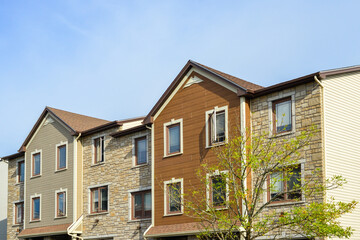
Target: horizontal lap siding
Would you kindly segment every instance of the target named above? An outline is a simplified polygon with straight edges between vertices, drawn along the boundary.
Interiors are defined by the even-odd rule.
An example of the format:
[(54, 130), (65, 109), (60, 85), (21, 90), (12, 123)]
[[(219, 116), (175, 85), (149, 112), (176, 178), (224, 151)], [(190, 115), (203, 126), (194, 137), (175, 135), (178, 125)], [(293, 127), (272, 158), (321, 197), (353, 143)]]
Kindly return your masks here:
[[(155, 200), (155, 226), (171, 224), (187, 223), (195, 220), (185, 216), (178, 216), (164, 217), (164, 204), (163, 181), (171, 180), (173, 178), (183, 178), (184, 184), (184, 190), (185, 194), (191, 187), (202, 187), (199, 182), (196, 176), (196, 172), (202, 163), (216, 159), (211, 149), (206, 149), (205, 134), (205, 112), (212, 109), (216, 106), (221, 107), (228, 106), (228, 119), (232, 126), (228, 126), (229, 134), (235, 126), (239, 126), (240, 121), (239, 116), (240, 111), (239, 106), (240, 101), (236, 94), (213, 82), (199, 75), (196, 75), (205, 81), (185, 88), (181, 88), (178, 92), (155, 120), (154, 152), (155, 160), (155, 184), (154, 188)], [(180, 118), (183, 118), (183, 154), (178, 156), (163, 158), (164, 153), (163, 124)]]
[[(360, 103), (360, 87), (359, 83), (360, 79), (360, 72), (355, 73), (343, 74), (327, 78), (323, 81), (324, 85), (324, 106), (325, 136), (325, 145), (326, 177), (329, 178), (334, 175), (341, 175), (346, 178), (347, 182), (343, 188), (334, 190), (329, 192), (328, 198), (333, 197), (337, 200), (348, 202), (352, 200), (360, 201), (360, 183), (359, 179), (360, 173), (360, 123), (359, 125), (360, 113), (359, 109)], [(355, 232), (351, 239), (360, 239), (360, 206), (358, 206), (354, 212), (346, 215), (341, 218), (342, 225), (354, 227)]]

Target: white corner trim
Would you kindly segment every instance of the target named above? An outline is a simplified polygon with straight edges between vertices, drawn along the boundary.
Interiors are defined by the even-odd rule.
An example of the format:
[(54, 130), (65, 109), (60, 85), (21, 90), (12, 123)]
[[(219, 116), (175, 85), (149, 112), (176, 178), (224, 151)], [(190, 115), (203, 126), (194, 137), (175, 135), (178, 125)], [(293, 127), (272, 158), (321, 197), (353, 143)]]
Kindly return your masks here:
[[(68, 216), (68, 193), (67, 188), (60, 188), (60, 189), (55, 191), (55, 205), (54, 203), (55, 209), (54, 209), (55, 211), (54, 218), (59, 218), (64, 218)], [(58, 205), (57, 204), (57, 194), (59, 193), (63, 193), (61, 192), (65, 192), (65, 214), (66, 212), (65, 216), (60, 216), (58, 217), (57, 214)]]
[(151, 185), (152, 191), (151, 189), (152, 207), (152, 216), (151, 225), (154, 226), (155, 218), (155, 199), (154, 194), (155, 188), (155, 168), (154, 151), (155, 139), (154, 135), (155, 121), (152, 125), (151, 130)]
[[(184, 191), (183, 178), (179, 178), (179, 179), (172, 178), (171, 180), (165, 181), (164, 182), (164, 216), (176, 215), (183, 214), (184, 210), (183, 201), (184, 201), (183, 199)], [(169, 214), (167, 211), (167, 207), (169, 203), (168, 204), (167, 196), (168, 194), (167, 189), (167, 185), (175, 183), (177, 183), (180, 182), (181, 184), (181, 213)]]
[(229, 135), (228, 134), (228, 105), (220, 107), (216, 106), (212, 109), (205, 112), (205, 126), (206, 132), (205, 130), (206, 144), (206, 148), (211, 148), (209, 147), (217, 146), (223, 143), (222, 143), (211, 145), (209, 140), (210, 138), (209, 134), (210, 130), (209, 128), (210, 126), (209, 122), (211, 118), (208, 116), (214, 112), (223, 111), (225, 112), (225, 141), (224, 143), (227, 143)]
[[(77, 148), (77, 136), (74, 136), (73, 139), (73, 194), (73, 222), (76, 222), (77, 218), (78, 218), (77, 213), (77, 207), (78, 195), (77, 186), (78, 182), (77, 175), (78, 171), (77, 160), (77, 153), (78, 155)], [(66, 217), (67, 215), (67, 204), (66, 206)], [(67, 161), (68, 161), (68, 154), (67, 156)], [(66, 199), (67, 197), (67, 192), (66, 194)], [(67, 147), (67, 151), (68, 153), (68, 149)], [(67, 166), (68, 166), (68, 162), (67, 162)], [(81, 181), (83, 180), (82, 178)]]
[[(291, 117), (292, 125), (292, 130), (289, 132), (284, 133), (285, 135), (290, 134), (296, 132), (296, 124), (295, 119), (296, 121), (295, 112), (296, 114), (295, 107), (295, 93), (294, 91), (286, 93), (280, 92), (279, 92), (277, 96), (273, 97), (269, 97), (267, 100), (268, 104), (268, 108), (269, 128), (269, 137), (273, 137), (274, 136), (273, 121), (273, 103), (274, 101), (282, 99), (282, 98), (291, 97), (291, 109), (292, 119)], [(281, 133), (276, 136), (280, 136), (282, 135)]]
[[(181, 118), (176, 120), (172, 119), (170, 120), (172, 121), (163, 124), (164, 148), (164, 157), (168, 157), (169, 156), (183, 154), (184, 149), (183, 148), (183, 119)], [(167, 148), (168, 138), (167, 129), (169, 126), (180, 123), (179, 124), (180, 126), (180, 152), (177, 152), (172, 154), (168, 154)]]
[[(42, 149), (36, 149), (32, 152), (31, 153), (30, 165), (31, 167), (31, 178), (36, 177), (42, 176), (42, 168), (43, 170), (42, 162), (42, 157), (43, 159)], [(36, 153), (37, 154), (40, 153), (40, 173), (39, 175), (35, 175), (34, 177), (33, 173), (33, 157)]]

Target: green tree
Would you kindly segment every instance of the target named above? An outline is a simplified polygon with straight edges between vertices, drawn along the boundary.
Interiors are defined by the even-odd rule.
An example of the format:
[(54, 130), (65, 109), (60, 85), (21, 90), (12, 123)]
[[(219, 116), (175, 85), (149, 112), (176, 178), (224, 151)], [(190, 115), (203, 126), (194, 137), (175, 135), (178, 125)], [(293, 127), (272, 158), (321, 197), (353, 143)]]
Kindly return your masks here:
[(213, 148), (217, 156), (217, 162), (203, 164), (197, 174), (201, 182), (202, 187), (194, 186), (191, 191), (183, 196), (183, 202), (186, 214), (198, 220), (201, 231), (198, 237), (202, 239), (240, 239), (251, 240), (263, 236), (268, 236), (274, 239), (285, 238), (295, 234), (311, 239), (315, 238), (332, 237), (349, 238), (354, 230), (350, 227), (340, 226), (339, 217), (352, 211), (358, 202), (343, 203), (332, 199), (325, 200), (325, 195), (327, 190), (341, 187), (346, 181), (340, 176), (335, 176), (324, 181), (321, 169), (308, 170), (306, 175), (300, 168), (310, 162), (300, 165), (302, 159), (312, 159), (305, 156), (305, 149), (311, 149), (314, 135), (319, 136), (318, 132), (313, 128), (294, 137), (282, 137), (272, 138), (267, 134), (249, 137), (250, 134), (238, 134), (230, 139), (224, 145)]

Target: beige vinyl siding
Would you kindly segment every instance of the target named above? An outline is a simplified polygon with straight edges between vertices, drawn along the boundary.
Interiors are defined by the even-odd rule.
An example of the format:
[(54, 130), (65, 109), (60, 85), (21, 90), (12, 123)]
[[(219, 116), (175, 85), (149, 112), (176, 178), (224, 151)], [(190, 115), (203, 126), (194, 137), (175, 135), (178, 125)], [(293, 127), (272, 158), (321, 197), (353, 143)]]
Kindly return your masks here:
[[(53, 121), (44, 121), (29, 143), (26, 147), (26, 168), (25, 166), (26, 175), (25, 218), (25, 228), (31, 228), (69, 223), (73, 223), (73, 165), (74, 154), (73, 145), (73, 138), (64, 126), (53, 118)], [(55, 219), (55, 191), (60, 190), (60, 188), (67, 189), (67, 217), (63, 218)], [(56, 145), (63, 141), (68, 141), (67, 150), (67, 169), (62, 171), (55, 172), (56, 168)], [(37, 222), (30, 222), (31, 216), (31, 205), (30, 196), (35, 194), (41, 194), (41, 221)], [(31, 178), (31, 165), (32, 157), (31, 153), (37, 150), (41, 150), (41, 177)]]
[[(360, 126), (359, 122), (360, 118), (360, 72), (332, 76), (323, 80), (324, 88), (324, 105), (325, 163), (325, 167), (326, 177), (329, 178), (334, 175), (342, 175), (348, 182), (342, 189), (338, 189), (328, 192), (328, 199), (333, 196), (337, 200), (348, 202), (352, 200), (360, 201)], [(346, 215), (341, 218), (341, 222), (346, 226), (350, 226), (354, 228), (355, 232), (351, 239), (360, 239), (360, 206), (358, 206), (354, 212)]]

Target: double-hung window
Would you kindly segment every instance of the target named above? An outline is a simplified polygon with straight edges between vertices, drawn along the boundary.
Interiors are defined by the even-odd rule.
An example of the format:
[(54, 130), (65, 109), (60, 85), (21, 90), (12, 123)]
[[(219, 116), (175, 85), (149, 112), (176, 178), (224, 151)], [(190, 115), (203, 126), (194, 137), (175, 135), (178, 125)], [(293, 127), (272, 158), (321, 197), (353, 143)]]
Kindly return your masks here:
[(93, 143), (94, 155), (93, 153), (94, 164), (95, 164), (99, 163), (104, 162), (104, 136), (103, 136), (101, 137), (100, 137), (93, 139)]
[(300, 187), (301, 183), (301, 164), (294, 166), (290, 167), (287, 171), (282, 172), (282, 171), (272, 173), (269, 178), (269, 182), (270, 186), (269, 191), (269, 200), (278, 201), (285, 201), (300, 200), (302, 195), (301, 196), (301, 191)]
[(108, 186), (101, 186), (103, 187), (99, 187), (93, 188), (91, 190), (91, 213), (95, 213), (106, 212), (108, 211)]
[(58, 146), (57, 147), (57, 170), (61, 170), (66, 168), (67, 166), (67, 155), (66, 144)]
[(228, 205), (229, 188), (228, 183), (228, 171), (216, 171), (215, 173), (207, 175), (208, 182), (207, 193), (207, 199), (208, 205), (213, 207), (216, 208), (226, 208)]
[(19, 203), (15, 203), (15, 214), (14, 223), (17, 224), (21, 224), (23, 223), (24, 209), (24, 202), (17, 202)]
[(40, 203), (40, 197), (32, 197), (31, 202), (31, 207), (32, 211), (31, 212), (31, 220), (34, 221), (40, 220), (40, 213), (41, 209), (39, 208), (41, 208)]
[(56, 217), (62, 217), (66, 216), (66, 191), (56, 192)]
[(166, 215), (177, 214), (181, 214), (182, 212), (183, 198), (183, 192), (182, 179), (178, 179), (176, 180), (175, 179), (168, 181), (164, 182), (165, 188), (165, 213)]
[(227, 106), (220, 108), (216, 107), (212, 110), (206, 112), (206, 132), (207, 140), (206, 138), (207, 146), (211, 146), (223, 143), (226, 141), (227, 135)]
[(17, 177), (18, 183), (20, 183), (24, 182), (24, 165), (25, 167), (24, 161), (19, 161), (17, 164), (17, 171), (18, 179)]
[(135, 139), (135, 164), (138, 165), (146, 164), (147, 162), (147, 138), (145, 135), (144, 137), (140, 137)]
[(293, 126), (292, 119), (292, 102), (291, 97), (288, 97), (281, 99), (275, 101), (274, 100), (272, 104), (273, 118), (273, 129), (274, 133), (278, 134), (279, 133), (288, 132), (292, 131)]
[(151, 218), (151, 191), (150, 190), (146, 191), (136, 192), (132, 193), (132, 218), (133, 220), (138, 219)]
[(165, 123), (164, 126), (164, 156), (168, 156), (176, 154), (181, 154), (183, 151), (183, 142), (182, 137), (183, 139), (182, 132), (182, 119), (178, 119), (180, 120), (171, 120), (171, 122)]
[(39, 176), (41, 173), (41, 153), (39, 152), (32, 154), (32, 176)]

